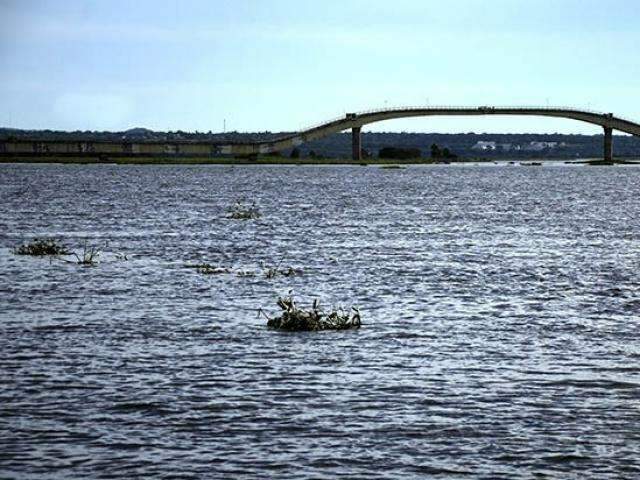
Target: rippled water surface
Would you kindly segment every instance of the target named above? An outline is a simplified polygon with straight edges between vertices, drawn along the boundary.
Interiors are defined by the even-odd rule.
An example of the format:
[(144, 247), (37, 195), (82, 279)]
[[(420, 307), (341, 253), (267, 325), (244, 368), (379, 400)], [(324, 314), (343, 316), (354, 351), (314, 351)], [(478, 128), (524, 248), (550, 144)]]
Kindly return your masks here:
[[(632, 167), (411, 167), (400, 171), (365, 167), (100, 166), (0, 165), (0, 476), (12, 478), (372, 478), (638, 478), (640, 474), (640, 169)], [(317, 298), (325, 305), (359, 305), (365, 325), (355, 332), (283, 333), (268, 330), (256, 310), (276, 314), (275, 299), (292, 289), (302, 306)], [(56, 236), (79, 252), (84, 242), (102, 247), (101, 264), (87, 268), (66, 262), (13, 255), (10, 248), (36, 236)], [(305, 270), (300, 278), (200, 274), (184, 265), (200, 262), (251, 272), (280, 263)], [(263, 215), (259, 220), (227, 220), (226, 209), (241, 197), (255, 199)]]

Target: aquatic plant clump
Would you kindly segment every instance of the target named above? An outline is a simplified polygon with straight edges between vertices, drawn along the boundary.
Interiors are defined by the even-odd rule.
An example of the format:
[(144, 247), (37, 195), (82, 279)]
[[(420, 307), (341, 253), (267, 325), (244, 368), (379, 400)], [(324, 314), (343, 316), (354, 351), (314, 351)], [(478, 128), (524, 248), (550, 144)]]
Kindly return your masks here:
[[(254, 277), (261, 275), (261, 271), (248, 269), (236, 269), (212, 265), (208, 263), (199, 263), (195, 264), (188, 264), (184, 265), (185, 268), (194, 269), (200, 274), (209, 275), (235, 274), (239, 277)], [(277, 277), (277, 276), (290, 277), (298, 276), (303, 274), (302, 269), (297, 269), (290, 266), (290, 267), (281, 270), (279, 267), (267, 268), (264, 271), (265, 278), (270, 279)]]
[(246, 204), (241, 201), (237, 201), (233, 206), (228, 209), (228, 213), (227, 218), (234, 219), (248, 220), (251, 219), (257, 219), (261, 217), (261, 214), (255, 202), (249, 205)]
[(194, 269), (200, 274), (209, 275), (229, 274), (234, 272), (231, 268), (217, 266), (207, 263), (200, 263), (196, 264), (188, 264), (184, 265), (185, 268)]
[(209, 264), (202, 264), (197, 266), (196, 265), (197, 272), (201, 274), (209, 275), (226, 274), (231, 273), (230, 269), (222, 267), (216, 267)]
[(84, 266), (93, 266), (97, 265), (100, 252), (97, 247), (92, 246), (88, 247), (86, 241), (83, 247), (83, 251), (81, 256), (74, 252), (73, 254), (76, 258), (76, 264)]
[(327, 314), (319, 310), (317, 299), (313, 304), (311, 310), (304, 310), (297, 307), (292, 296), (277, 299), (277, 304), (283, 312), (279, 317), (270, 318), (265, 315), (267, 319), (267, 326), (271, 328), (287, 331), (309, 331), (332, 330), (343, 330), (357, 328), (361, 327), (361, 322), (359, 310), (353, 306), (351, 309), (352, 313), (346, 312), (342, 309), (334, 310)]
[(13, 249), (14, 254), (19, 255), (44, 256), (50, 255), (54, 256), (61, 255), (67, 255), (70, 253), (65, 246), (54, 239), (50, 238), (43, 238), (41, 239), (35, 239), (31, 242), (27, 244), (19, 246)]
[(279, 276), (290, 277), (299, 276), (303, 274), (303, 270), (294, 268), (290, 266), (285, 269), (279, 269), (278, 267), (272, 268), (267, 268), (265, 271), (265, 276), (268, 280)]

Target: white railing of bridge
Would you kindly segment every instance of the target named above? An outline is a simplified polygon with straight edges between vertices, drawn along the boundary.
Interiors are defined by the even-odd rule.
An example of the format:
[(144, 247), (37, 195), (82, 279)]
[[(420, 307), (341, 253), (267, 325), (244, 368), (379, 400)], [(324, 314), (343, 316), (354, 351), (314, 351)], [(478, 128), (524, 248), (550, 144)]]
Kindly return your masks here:
[[(421, 110), (430, 110), (434, 111), (449, 110), (458, 110), (462, 112), (472, 110), (480, 111), (503, 110), (525, 110), (562, 111), (577, 113), (586, 113), (601, 116), (608, 114), (586, 108), (580, 108), (573, 106), (534, 106), (530, 105), (516, 106), (493, 106), (489, 105), (483, 106), (478, 106), (427, 105), (420, 106), (416, 105), (408, 106), (382, 107), (355, 112), (348, 112), (353, 113), (357, 116), (384, 113), (390, 113), (402, 111)], [(345, 115), (321, 122), (320, 122), (300, 128), (296, 133), (300, 133), (319, 128), (334, 123), (348, 120)], [(633, 123), (637, 123), (632, 120), (616, 116), (617, 119), (627, 121)]]
[(382, 107), (354, 113), (360, 114), (379, 113), (387, 111), (420, 110), (458, 110), (462, 111), (475, 110), (533, 110), (562, 111), (581, 112), (599, 115), (603, 115), (605, 113), (584, 108), (578, 108), (574, 106), (547, 106), (525, 105), (514, 106), (482, 105), (465, 106), (455, 105), (429, 105), (427, 106), (413, 106), (387, 107)]
[[(492, 110), (502, 110), (521, 111), (524, 113), (527, 111), (559, 111), (573, 113), (582, 113), (602, 117), (609, 116), (609, 113), (605, 113), (588, 108), (584, 108), (573, 106), (552, 106), (548, 105), (542, 106), (527, 105), (517, 106), (481, 106), (423, 105), (408, 106), (382, 107), (356, 112), (348, 112), (356, 114), (356, 119), (361, 116), (366, 115), (417, 110), (428, 110), (437, 111), (446, 110), (453, 111), (458, 110), (462, 112), (475, 111), (489, 112)], [(345, 122), (349, 120), (345, 115), (311, 125), (308, 125), (294, 132), (288, 133), (270, 142), (282, 140), (301, 135), (307, 132), (337, 123)], [(613, 115), (613, 119), (631, 124), (638, 127), (640, 123), (632, 119), (616, 115)]]

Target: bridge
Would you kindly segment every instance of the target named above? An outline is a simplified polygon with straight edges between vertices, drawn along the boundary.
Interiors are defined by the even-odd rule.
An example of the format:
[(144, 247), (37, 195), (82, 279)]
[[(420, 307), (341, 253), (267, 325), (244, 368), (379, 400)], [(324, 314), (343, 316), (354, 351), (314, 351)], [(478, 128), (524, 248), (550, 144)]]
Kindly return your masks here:
[(633, 135), (640, 136), (640, 124), (615, 116), (611, 113), (603, 113), (566, 107), (503, 107), (482, 106), (478, 107), (406, 107), (372, 110), (356, 113), (348, 113), (344, 116), (272, 140), (249, 143), (235, 143), (220, 145), (219, 152), (224, 154), (245, 155), (249, 156), (272, 153), (298, 146), (307, 142), (350, 129), (352, 133), (352, 156), (354, 160), (360, 160), (362, 151), (361, 136), (361, 129), (365, 125), (387, 120), (400, 118), (434, 116), (472, 116), (505, 115), (555, 117), (576, 120), (603, 127), (604, 133), (604, 150), (603, 157), (605, 161), (613, 161), (613, 130)]

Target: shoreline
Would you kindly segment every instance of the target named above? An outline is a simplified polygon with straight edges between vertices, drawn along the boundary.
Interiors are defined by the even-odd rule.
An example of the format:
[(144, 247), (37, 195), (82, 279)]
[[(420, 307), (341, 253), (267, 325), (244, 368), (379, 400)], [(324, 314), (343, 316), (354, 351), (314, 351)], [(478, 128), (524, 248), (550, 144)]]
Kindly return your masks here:
[(299, 159), (284, 157), (259, 157), (255, 159), (228, 157), (130, 157), (54, 156), (8, 156), (0, 156), (0, 163), (5, 164), (11, 163), (26, 164), (85, 164), (108, 165), (359, 165), (363, 166), (406, 165), (449, 165), (472, 164), (500, 164), (528, 166), (535, 166), (546, 163), (557, 163), (561, 162), (568, 165), (640, 165), (640, 159), (632, 158), (616, 159), (612, 162), (606, 162), (601, 159), (568, 159), (564, 158), (550, 159), (537, 159), (533, 158), (519, 159), (460, 159), (448, 162), (438, 162), (427, 158), (406, 160), (371, 158), (358, 161), (346, 158), (309, 158)]

